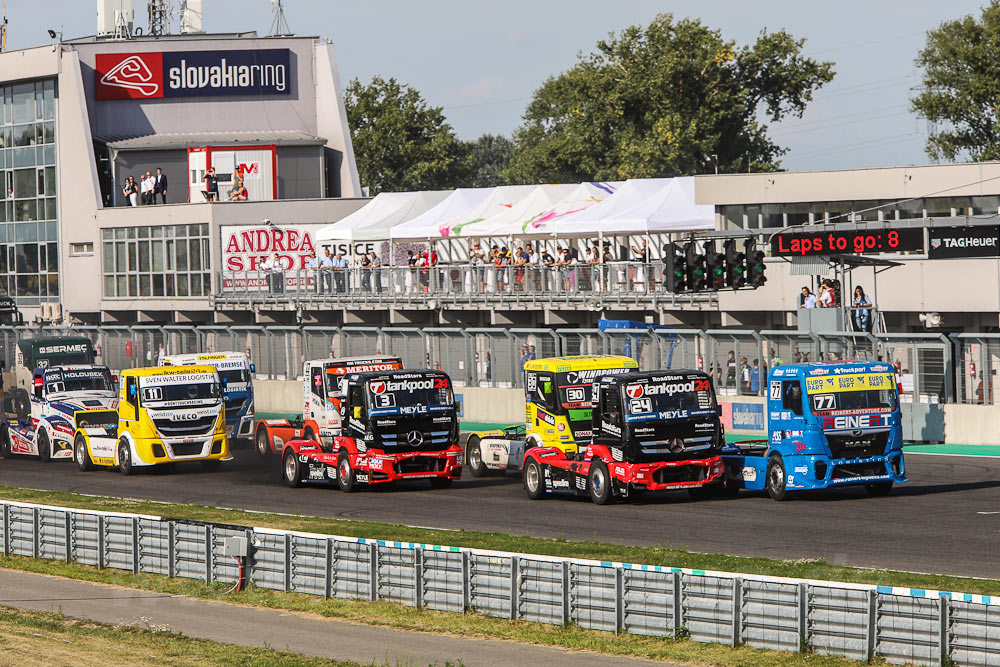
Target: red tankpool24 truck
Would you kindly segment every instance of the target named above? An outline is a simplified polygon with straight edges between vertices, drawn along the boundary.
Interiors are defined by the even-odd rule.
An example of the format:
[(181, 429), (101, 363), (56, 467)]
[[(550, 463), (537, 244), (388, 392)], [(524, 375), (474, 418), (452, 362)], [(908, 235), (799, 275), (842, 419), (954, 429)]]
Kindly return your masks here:
[(346, 375), (365, 372), (381, 372), (402, 369), (403, 365), (400, 357), (386, 356), (331, 359), (322, 359), (305, 362), (303, 373), (303, 414), (293, 419), (264, 419), (257, 422), (254, 437), (256, 451), (262, 456), (282, 453), (286, 443), (295, 440), (315, 440), (326, 449), (332, 447), (334, 438), (341, 433), (341, 383)]

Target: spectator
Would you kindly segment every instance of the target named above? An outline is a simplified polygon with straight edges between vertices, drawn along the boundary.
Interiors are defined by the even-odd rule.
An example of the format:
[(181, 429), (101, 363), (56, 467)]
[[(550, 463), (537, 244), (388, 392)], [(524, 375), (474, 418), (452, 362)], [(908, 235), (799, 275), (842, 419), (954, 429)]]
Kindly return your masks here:
[(737, 366), (737, 362), (734, 351), (730, 350), (728, 353), (726, 364), (726, 387), (736, 387)]
[(419, 259), (415, 254), (413, 250), (407, 250), (407, 263), (408, 269), (405, 283), (406, 291), (411, 292), (416, 282), (417, 268)]
[(205, 189), (202, 193), (206, 200), (207, 201), (219, 201), (218, 184), (218, 179), (214, 167), (209, 169), (204, 179)]
[(155, 201), (156, 195), (160, 195), (162, 204), (167, 204), (167, 193), (168, 183), (167, 176), (163, 173), (161, 168), (156, 168), (156, 174), (154, 180), (154, 192), (153, 196)]
[(799, 308), (817, 308), (817, 298), (806, 285), (801, 288), (801, 293), (799, 299)]
[(248, 193), (241, 178), (236, 181), (235, 187), (230, 190), (228, 201), (246, 201), (248, 198)]
[(536, 291), (540, 290), (539, 264), (540, 260), (539, 255), (529, 242), (526, 246), (526, 254), (527, 256), (526, 265), (529, 281), (532, 286), (532, 290)]
[(866, 332), (870, 332), (872, 327), (872, 302), (863, 290), (862, 286), (858, 285), (854, 291), (852, 319), (856, 331)]
[(367, 254), (362, 254), (360, 259), (361, 281), (361, 288), (363, 292), (370, 293), (371, 291), (371, 260)]
[(284, 285), (283, 266), (279, 256), (276, 252), (272, 257), (265, 261), (262, 267), (268, 275), (269, 290), (271, 294), (282, 294), (284, 291)]
[(122, 191), (127, 205), (134, 207), (137, 206), (137, 192), (133, 177), (128, 175), (125, 180)]
[(750, 392), (753, 396), (759, 394), (760, 386), (760, 373), (759, 360), (754, 358), (753, 365), (749, 372)]
[(525, 344), (521, 347), (520, 366), (522, 370), (529, 359), (528, 352), (528, 346), (529, 345)]
[(514, 254), (512, 264), (514, 268), (514, 275), (513, 280), (515, 289), (518, 289), (523, 292), (526, 291), (526, 275), (527, 255), (523, 247), (518, 246)]
[(332, 262), (332, 269), (335, 287), (338, 293), (342, 293), (346, 291), (347, 287), (346, 274), (347, 276), (348, 262), (339, 251), (338, 251)]
[(315, 250), (311, 250), (305, 266), (309, 271), (313, 281), (315, 291), (319, 294), (320, 288), (320, 272), (319, 274), (320, 260), (317, 258)]
[(741, 394), (750, 394), (750, 367), (746, 357), (741, 357), (740, 361), (741, 383)]
[(833, 287), (829, 287), (827, 283), (829, 281), (824, 281), (821, 285), (818, 300), (819, 307), (824, 308), (833, 307), (834, 303)]
[(488, 347), (485, 352), (485, 376), (487, 381), (491, 381), (492, 377), (492, 369), (491, 352)]
[(320, 284), (319, 291), (323, 293), (333, 293), (333, 272), (334, 260), (329, 248), (324, 248), (324, 257), (319, 262), (320, 274), (319, 272)]
[(486, 267), (486, 256), (479, 241), (474, 241), (472, 248), (469, 251), (469, 262), (471, 269), (473, 285), (472, 286), (475, 291), (477, 284), (479, 292), (484, 292), (486, 287), (486, 277), (485, 273)]
[(140, 173), (138, 186), (139, 188), (139, 201), (140, 205), (144, 206), (148, 204), (148, 171), (146, 175)]
[(374, 279), (375, 289), (377, 294), (382, 294), (382, 265), (381, 261), (375, 252), (371, 251), (369, 254), (369, 258)]
[(546, 290), (551, 289), (554, 285), (555, 272), (556, 262), (553, 256), (547, 250), (543, 250), (541, 254), (541, 263), (544, 268), (542, 270), (542, 290)]
[(611, 291), (612, 272), (614, 259), (611, 249), (611, 246), (609, 242), (605, 241), (603, 251), (601, 256), (602, 272), (602, 278), (605, 291)]
[(149, 171), (147, 171), (145, 177), (147, 196), (147, 205), (152, 205), (156, 203), (155, 191), (156, 185), (156, 180), (154, 175)]
[(562, 289), (566, 292), (570, 292), (574, 290), (575, 284), (575, 280), (574, 269), (575, 261), (566, 247), (559, 250), (559, 259), (557, 263), (559, 267), (562, 281)]
[(794, 346), (792, 354), (792, 363), (798, 364), (803, 362), (803, 356), (798, 346)]
[(634, 245), (630, 246), (638, 265), (634, 267), (633, 276), (634, 291), (641, 292), (645, 291), (646, 273), (646, 265), (648, 261), (648, 253), (647, 240), (644, 238), (639, 246)]

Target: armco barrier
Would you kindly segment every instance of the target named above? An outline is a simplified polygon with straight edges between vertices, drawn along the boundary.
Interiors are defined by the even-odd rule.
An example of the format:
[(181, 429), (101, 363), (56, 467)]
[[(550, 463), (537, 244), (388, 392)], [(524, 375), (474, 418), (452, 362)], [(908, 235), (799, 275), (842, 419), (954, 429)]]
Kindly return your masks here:
[(236, 582), (239, 562), (223, 555), (226, 538), (243, 535), (251, 546), (245, 565), (248, 581), (263, 588), (339, 598), (394, 601), (405, 605), (457, 612), (470, 609), (484, 615), (554, 624), (576, 623), (584, 628), (662, 637), (686, 635), (697, 641), (789, 651), (808, 650), (866, 661), (878, 655), (892, 663), (1000, 667), (1000, 600), (987, 596), (846, 583), (826, 582), (490, 551), (174, 520), (153, 516), (94, 511), (1, 501), (3, 553), (225, 583)]

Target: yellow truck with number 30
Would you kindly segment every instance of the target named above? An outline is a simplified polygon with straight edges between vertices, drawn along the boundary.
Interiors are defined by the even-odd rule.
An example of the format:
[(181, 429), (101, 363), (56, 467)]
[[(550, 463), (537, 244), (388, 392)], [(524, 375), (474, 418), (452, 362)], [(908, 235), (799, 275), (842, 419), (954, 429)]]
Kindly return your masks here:
[(124, 370), (120, 377), (118, 410), (77, 411), (76, 415), (78, 427), (74, 439), (74, 458), (79, 468), (84, 471), (96, 466), (117, 467), (121, 473), (129, 475), (137, 468), (188, 461), (199, 461), (206, 470), (216, 470), (222, 462), (231, 459), (225, 421), (222, 384), (217, 370), (211, 366), (166, 366)]

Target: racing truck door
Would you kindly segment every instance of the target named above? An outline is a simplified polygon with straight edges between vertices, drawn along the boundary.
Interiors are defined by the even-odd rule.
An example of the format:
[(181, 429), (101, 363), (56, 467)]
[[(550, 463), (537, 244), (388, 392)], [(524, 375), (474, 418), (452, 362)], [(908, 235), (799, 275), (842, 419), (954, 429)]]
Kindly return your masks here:
[(802, 379), (797, 376), (785, 379), (771, 379), (769, 386), (769, 412), (779, 418), (770, 421), (770, 447), (785, 455), (795, 453), (787, 445), (786, 441), (792, 438), (802, 438), (806, 423), (803, 395)]
[(30, 410), (32, 422), (36, 423), (42, 419), (43, 415), (44, 398), (46, 390), (45, 383), (45, 373), (44, 369), (36, 369), (33, 374), (33, 384), (32, 393), (30, 399)]
[(598, 389), (597, 404), (594, 411), (592, 420), (593, 428), (593, 444), (616, 445), (621, 443), (623, 434), (622, 407), (619, 392), (619, 386), (615, 384), (599, 384)]
[(318, 415), (322, 415), (325, 405), (324, 370), (321, 364), (311, 365), (309, 372), (310, 394), (308, 399), (307, 412), (304, 417), (308, 419), (317, 419)]

